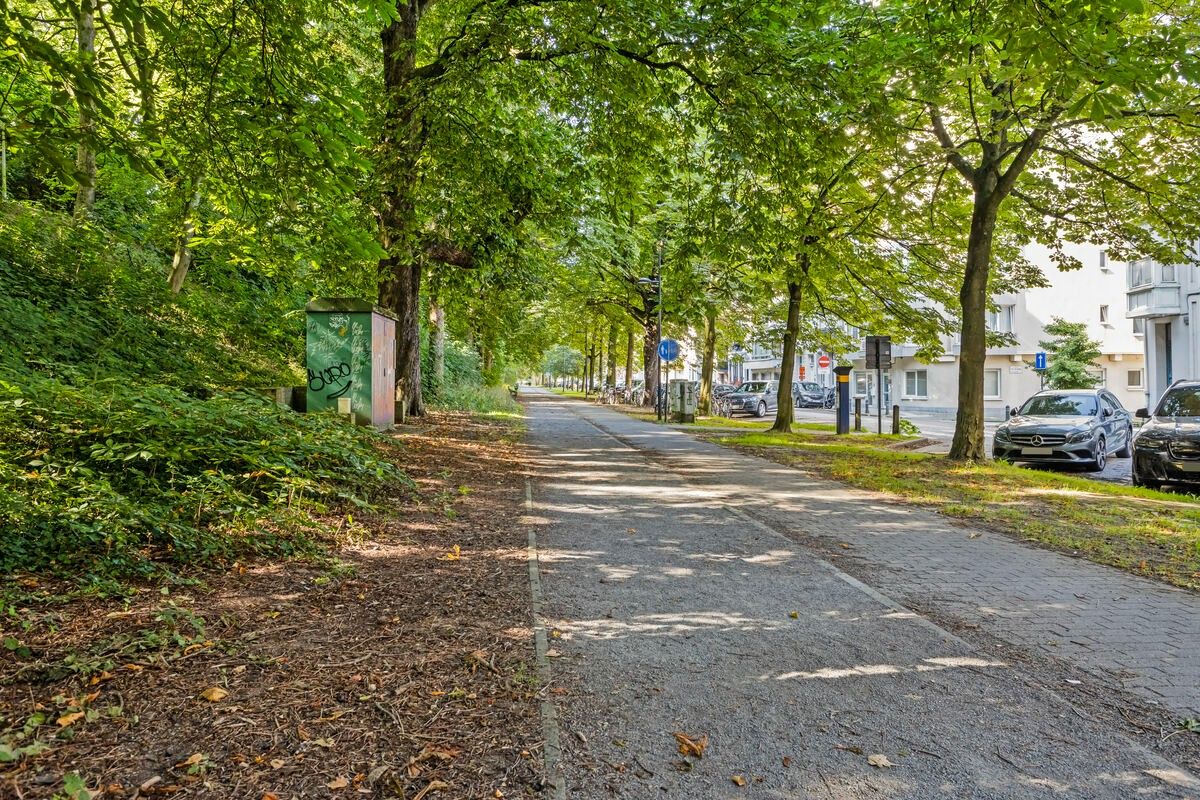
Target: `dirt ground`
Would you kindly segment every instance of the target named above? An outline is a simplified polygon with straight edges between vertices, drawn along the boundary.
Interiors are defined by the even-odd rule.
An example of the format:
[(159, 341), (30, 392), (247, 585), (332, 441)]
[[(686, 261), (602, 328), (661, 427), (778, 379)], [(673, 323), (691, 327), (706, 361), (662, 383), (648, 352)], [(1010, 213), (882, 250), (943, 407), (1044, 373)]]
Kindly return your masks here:
[(436, 415), (396, 435), (397, 458), (419, 488), (395, 498), (383, 513), (339, 518), (343, 537), (327, 563), (275, 562), (240, 565), (227, 574), (204, 575), (200, 586), (147, 587), (128, 600), (89, 600), (12, 608), (0, 625), (6, 646), (0, 649), (0, 798), (210, 798), (512, 798), (538, 795), (542, 781), (525, 541), (515, 522), (521, 511), (525, 469), (518, 430), (460, 415)]

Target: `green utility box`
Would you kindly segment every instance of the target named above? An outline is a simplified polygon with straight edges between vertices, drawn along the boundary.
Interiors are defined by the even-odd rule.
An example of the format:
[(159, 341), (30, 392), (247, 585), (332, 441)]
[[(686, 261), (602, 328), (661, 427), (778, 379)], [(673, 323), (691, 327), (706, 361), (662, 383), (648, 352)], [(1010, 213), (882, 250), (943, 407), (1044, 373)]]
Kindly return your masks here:
[(395, 346), (396, 316), (367, 301), (350, 298), (319, 298), (307, 304), (306, 364), (307, 368), (307, 412), (317, 412), (327, 410), (351, 414), (356, 423), (386, 429), (394, 425), (395, 411), (396, 356)]

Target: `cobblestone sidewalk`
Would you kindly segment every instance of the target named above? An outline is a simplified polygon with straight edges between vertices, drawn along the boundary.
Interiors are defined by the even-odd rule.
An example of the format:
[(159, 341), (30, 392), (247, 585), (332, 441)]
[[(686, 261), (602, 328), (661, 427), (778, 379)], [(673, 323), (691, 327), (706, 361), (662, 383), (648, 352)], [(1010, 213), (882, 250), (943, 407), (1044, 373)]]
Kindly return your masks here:
[(1105, 673), (1128, 690), (1165, 707), (1179, 717), (1200, 718), (1200, 595), (951, 521), (932, 512), (882, 501), (880, 495), (813, 478), (794, 470), (700, 441), (681, 431), (648, 424), (606, 409), (589, 406), (581, 414), (646, 453), (669, 460), (672, 468), (759, 517), (798, 536), (813, 537), (843, 549), (869, 571), (871, 585), (898, 600), (960, 620), (1025, 649), (1063, 659), (1085, 671)]

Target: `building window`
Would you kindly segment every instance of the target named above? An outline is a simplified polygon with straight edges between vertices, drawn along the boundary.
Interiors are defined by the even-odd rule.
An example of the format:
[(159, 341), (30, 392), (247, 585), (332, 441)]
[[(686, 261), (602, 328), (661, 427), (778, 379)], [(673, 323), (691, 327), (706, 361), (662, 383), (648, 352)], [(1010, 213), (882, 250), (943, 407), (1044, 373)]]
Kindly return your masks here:
[(1102, 272), (1111, 272), (1112, 270), (1108, 268), (1107, 259), (1107, 255), (1105, 251), (1101, 251), (1099, 254), (1099, 266)]
[(1107, 369), (1100, 367), (1090, 367), (1085, 371), (1097, 380), (1096, 388), (1100, 388), (1107, 387)]
[(1015, 307), (1014, 305), (1003, 305), (994, 310), (989, 310), (987, 314), (987, 326), (990, 331), (1001, 333), (1011, 333), (1013, 330), (1013, 322)]
[(1131, 288), (1149, 285), (1152, 281), (1152, 261), (1149, 259), (1139, 259), (1129, 263), (1129, 285)]
[(1099, 313), (1099, 319), (1101, 323), (1107, 324), (1109, 320), (1109, 305), (1101, 305)]
[(985, 399), (1000, 399), (1001, 369), (984, 369), (984, 395)]
[(909, 370), (905, 372), (905, 396), (911, 398), (928, 398), (928, 385), (927, 370), (921, 370)]
[(855, 372), (855, 395), (865, 397), (868, 393), (869, 384), (868, 383), (868, 378), (866, 374)]
[(1127, 371), (1127, 388), (1132, 389), (1139, 389), (1143, 388), (1143, 369), (1131, 369)]
[(1144, 336), (1145, 330), (1145, 320), (1142, 318), (1135, 318), (1132, 320), (1133, 328), (1133, 334), (1136, 336)]
[(1176, 265), (1163, 265), (1161, 268), (1162, 282), (1167, 283), (1176, 283)]

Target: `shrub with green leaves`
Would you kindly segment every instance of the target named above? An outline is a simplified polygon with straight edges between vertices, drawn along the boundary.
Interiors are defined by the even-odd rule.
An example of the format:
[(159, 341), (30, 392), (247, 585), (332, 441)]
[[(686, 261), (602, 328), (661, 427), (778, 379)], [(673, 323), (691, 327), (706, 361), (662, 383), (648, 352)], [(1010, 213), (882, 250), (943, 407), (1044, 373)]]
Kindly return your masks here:
[(310, 512), (334, 504), (363, 506), (396, 487), (405, 476), (380, 453), (378, 434), (324, 414), (298, 415), (257, 394), (240, 392), (199, 399), (163, 385), (133, 385), (116, 378), (74, 384), (52, 377), (10, 374), (0, 388), (0, 572), (33, 571), (73, 577), (82, 581), (142, 576), (194, 566), (219, 564), (247, 554), (289, 555), (315, 551), (320, 533)]

